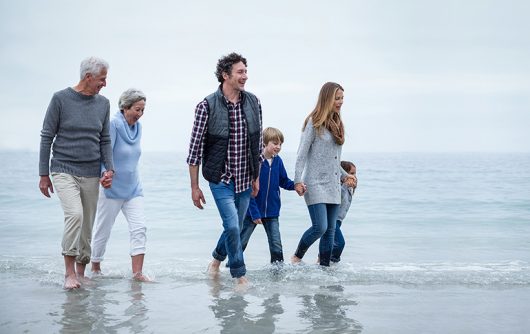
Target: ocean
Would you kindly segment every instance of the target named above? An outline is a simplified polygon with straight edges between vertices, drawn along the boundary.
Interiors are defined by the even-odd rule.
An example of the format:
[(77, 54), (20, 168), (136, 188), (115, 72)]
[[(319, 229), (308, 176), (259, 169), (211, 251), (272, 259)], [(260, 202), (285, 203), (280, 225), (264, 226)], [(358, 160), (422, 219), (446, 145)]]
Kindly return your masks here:
[[(207, 184), (202, 180), (201, 186), (206, 196), (206, 209), (195, 209), (190, 199), (189, 176), (184, 153), (144, 153), (141, 160), (141, 175), (145, 193), (148, 241), (144, 270), (156, 282), (140, 283), (131, 280), (127, 225), (121, 215), (115, 224), (102, 266), (104, 276), (95, 278), (75, 292), (62, 290), (64, 267), (60, 246), (63, 224), (62, 212), (57, 195), (48, 200), (38, 191), (38, 152), (1, 151), (0, 160), (6, 163), (0, 189), (0, 333), (530, 333), (530, 154), (456, 153), (449, 154), (405, 153), (343, 153), (343, 159), (356, 163), (359, 183), (349, 212), (343, 224), (346, 246), (341, 262), (328, 268), (316, 265), (317, 243), (311, 247), (302, 265), (271, 266), (265, 232), (258, 225), (244, 254), (251, 286), (245, 291), (237, 291), (227, 269), (223, 267), (219, 280), (211, 280), (205, 273), (214, 246), (221, 232), (221, 222)], [(280, 227), (286, 260), (292, 255), (302, 234), (310, 225), (305, 201), (293, 192), (283, 191)], [(290, 178), (294, 176), (295, 153), (281, 152)]]

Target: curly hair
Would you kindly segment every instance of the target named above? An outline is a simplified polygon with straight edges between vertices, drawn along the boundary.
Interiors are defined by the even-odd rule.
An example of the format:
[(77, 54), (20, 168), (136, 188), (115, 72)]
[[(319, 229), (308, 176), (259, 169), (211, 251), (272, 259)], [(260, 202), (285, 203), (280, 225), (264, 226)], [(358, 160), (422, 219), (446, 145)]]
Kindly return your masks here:
[(247, 60), (241, 55), (233, 52), (219, 59), (217, 63), (215, 74), (219, 82), (222, 83), (224, 82), (223, 73), (231, 74), (232, 68), (233, 65), (242, 61), (244, 65), (247, 66)]

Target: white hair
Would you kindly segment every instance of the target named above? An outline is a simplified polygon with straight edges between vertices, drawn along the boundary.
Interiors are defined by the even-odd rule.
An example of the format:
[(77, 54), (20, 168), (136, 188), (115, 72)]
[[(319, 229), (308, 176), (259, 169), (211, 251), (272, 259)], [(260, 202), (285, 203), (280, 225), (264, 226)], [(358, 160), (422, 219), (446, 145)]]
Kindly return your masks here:
[(134, 88), (130, 88), (121, 94), (119, 101), (119, 107), (120, 111), (131, 108), (133, 104), (141, 100), (146, 101), (146, 97), (144, 93), (140, 90)]
[(108, 70), (109, 66), (109, 64), (104, 60), (100, 58), (94, 57), (88, 57), (81, 62), (80, 69), (80, 76), (81, 80), (88, 74), (96, 75), (100, 74), (103, 70)]

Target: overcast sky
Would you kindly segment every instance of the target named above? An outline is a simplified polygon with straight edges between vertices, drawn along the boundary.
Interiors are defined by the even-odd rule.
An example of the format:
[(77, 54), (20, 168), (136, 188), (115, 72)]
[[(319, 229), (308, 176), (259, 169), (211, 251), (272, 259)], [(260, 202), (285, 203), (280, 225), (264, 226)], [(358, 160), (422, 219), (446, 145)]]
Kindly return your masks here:
[(43, 117), (53, 92), (78, 83), (80, 61), (90, 55), (102, 57), (110, 63), (108, 86), (100, 92), (111, 100), (112, 113), (116, 112), (118, 96), (129, 87), (141, 88), (147, 95), (146, 112), (141, 121), (144, 127), (143, 151), (187, 151), (195, 105), (218, 86), (214, 73), (217, 59), (233, 50), (247, 57), (249, 78), (246, 88), (262, 99), (264, 126), (275, 126), (285, 133), (284, 151), (296, 151), (304, 118), (314, 107), (320, 87), (327, 81), (339, 82), (345, 89), (345, 101), (342, 111), (347, 133), (345, 152), (455, 152), (469, 151), (502, 152), (530, 152), (530, 2), (473, 0), (441, 1), (396, 1), (392, 0), (336, 1), (114, 1), (0, 0), (0, 92), (1, 96), (0, 149), (38, 150)]

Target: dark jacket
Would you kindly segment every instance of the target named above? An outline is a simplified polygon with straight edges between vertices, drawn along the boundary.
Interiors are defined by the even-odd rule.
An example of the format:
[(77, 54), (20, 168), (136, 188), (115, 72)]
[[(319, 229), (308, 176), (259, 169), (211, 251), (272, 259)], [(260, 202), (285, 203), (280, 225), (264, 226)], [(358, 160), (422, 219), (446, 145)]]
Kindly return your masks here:
[[(208, 104), (208, 122), (203, 155), (202, 172), (205, 179), (214, 183), (219, 183), (225, 168), (225, 162), (227, 158), (229, 135), (229, 114), (227, 104), (220, 87), (215, 93), (211, 94), (205, 98)], [(259, 160), (261, 148), (260, 141), (261, 128), (260, 123), (260, 107), (256, 96), (248, 92), (242, 91), (242, 111), (246, 120), (249, 149), (250, 171), (253, 179), (257, 178), (259, 169)]]

